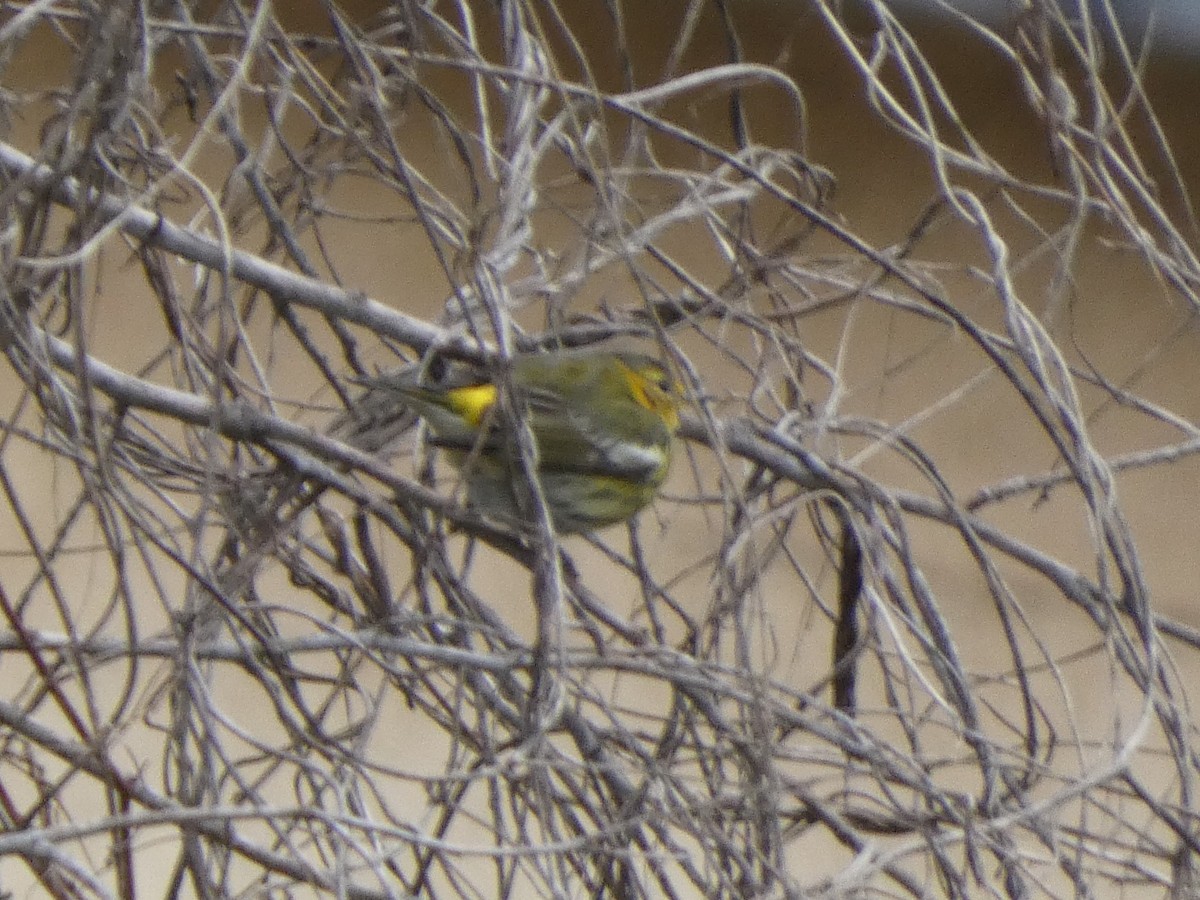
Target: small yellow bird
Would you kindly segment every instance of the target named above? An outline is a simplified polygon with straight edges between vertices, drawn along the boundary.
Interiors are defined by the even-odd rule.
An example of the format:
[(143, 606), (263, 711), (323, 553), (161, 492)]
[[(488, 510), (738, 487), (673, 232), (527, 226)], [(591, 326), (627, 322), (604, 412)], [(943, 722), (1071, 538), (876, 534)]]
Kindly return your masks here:
[[(556, 531), (562, 534), (588, 532), (629, 519), (653, 499), (667, 475), (683, 397), (681, 385), (663, 363), (643, 354), (586, 348), (525, 354), (512, 359), (511, 379), (517, 415), (526, 415), (536, 448), (536, 475)], [(462, 471), (470, 503), (485, 515), (510, 524), (527, 522), (513, 480), (520, 477), (513, 441), (497, 405), (500, 389), (486, 370), (437, 358), (425, 367), (416, 366), (368, 380), (359, 418), (360, 446), (376, 449), (384, 442), (368, 429), (388, 419), (383, 412), (400, 404), (419, 414), (431, 428), (434, 444), (445, 449), (451, 462)]]

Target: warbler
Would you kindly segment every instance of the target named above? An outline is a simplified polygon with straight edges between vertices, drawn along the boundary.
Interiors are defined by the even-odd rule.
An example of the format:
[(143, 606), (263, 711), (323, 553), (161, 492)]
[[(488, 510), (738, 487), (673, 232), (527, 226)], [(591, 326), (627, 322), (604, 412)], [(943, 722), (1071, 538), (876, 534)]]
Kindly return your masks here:
[[(682, 401), (682, 387), (664, 364), (643, 354), (586, 348), (527, 354), (512, 358), (510, 376), (517, 415), (526, 415), (536, 449), (536, 476), (555, 530), (561, 534), (584, 533), (625, 521), (651, 502), (667, 475)], [(365, 421), (380, 423), (386, 406), (402, 404), (426, 420), (434, 442), (463, 474), (470, 505), (488, 516), (514, 525), (528, 520), (518, 496), (527, 496), (516, 479), (521, 479), (511, 427), (499, 410), (499, 385), (485, 369), (435, 358), (428, 367), (417, 366), (366, 381)], [(380, 444), (378, 433), (359, 443)]]

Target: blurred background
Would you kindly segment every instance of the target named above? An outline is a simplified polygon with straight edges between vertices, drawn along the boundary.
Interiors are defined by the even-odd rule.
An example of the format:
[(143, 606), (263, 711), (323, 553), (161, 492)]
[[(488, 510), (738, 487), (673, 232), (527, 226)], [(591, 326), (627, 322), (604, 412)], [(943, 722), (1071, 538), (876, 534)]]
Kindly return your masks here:
[[(1064, 15), (1081, 23), (1095, 24), (1103, 31), (1116, 31), (1135, 44), (1145, 44), (1149, 53), (1155, 57), (1176, 53), (1194, 57), (1197, 37), (1200, 32), (1200, 9), (1186, 0), (1160, 0), (1154, 3), (1145, 3), (1134, 0), (1116, 0), (1110, 3), (1102, 0), (1085, 0), (1057, 6)], [(1017, 18), (1020, 8), (1002, 0), (895, 0), (891, 6), (908, 14), (926, 16), (934, 20), (952, 20), (960, 14), (997, 26)]]
[[(1193, 887), (1195, 743), (1191, 688), (1200, 676), (1200, 618), (1194, 605), (1197, 468), (1196, 41), (1200, 15), (1189, 2), (1134, 3), (812, 3), (178, 4), (5, 4), (0, 13), (6, 147), (0, 533), (5, 727), (0, 885), (19, 896), (815, 896), (1186, 896)], [(673, 360), (689, 392), (689, 424), (664, 495), (634, 523), (546, 548), (449, 526), (406, 491), (414, 484), (453, 498), (456, 481), (412, 430), (375, 469), (321, 438), (358, 393), (353, 379), (417, 359), (433, 346), (496, 346), (499, 331), (525, 348), (612, 338)], [(233, 408), (263, 414), (243, 428), (221, 413)], [(557, 559), (558, 588), (537, 563)]]

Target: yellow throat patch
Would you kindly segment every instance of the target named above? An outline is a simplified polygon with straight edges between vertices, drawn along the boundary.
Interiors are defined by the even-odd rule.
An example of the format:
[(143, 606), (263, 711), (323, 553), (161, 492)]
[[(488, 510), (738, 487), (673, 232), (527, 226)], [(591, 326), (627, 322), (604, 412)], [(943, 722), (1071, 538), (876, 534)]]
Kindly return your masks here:
[(643, 407), (661, 417), (672, 432), (679, 426), (678, 407), (676, 397), (682, 393), (682, 386), (667, 373), (657, 367), (636, 369), (619, 360), (619, 365), (635, 401)]

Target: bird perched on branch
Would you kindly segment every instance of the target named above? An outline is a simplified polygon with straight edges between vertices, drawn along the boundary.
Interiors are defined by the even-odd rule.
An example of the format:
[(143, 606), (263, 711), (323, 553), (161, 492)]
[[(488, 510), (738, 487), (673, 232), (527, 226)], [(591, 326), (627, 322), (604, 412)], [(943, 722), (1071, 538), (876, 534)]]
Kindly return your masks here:
[[(529, 426), (534, 446), (533, 471), (556, 531), (562, 534), (588, 532), (629, 519), (653, 499), (667, 475), (682, 397), (682, 386), (664, 364), (644, 354), (587, 348), (523, 354), (512, 359), (506, 375), (511, 389), (512, 415)], [(501, 411), (503, 372), (435, 357), (427, 363), (364, 381), (367, 390), (349, 418), (353, 431), (345, 439), (365, 449), (380, 449), (396, 434), (404, 407), (425, 419), (433, 441), (462, 473), (471, 505), (489, 517), (514, 525), (530, 520), (529, 488), (522, 488), (520, 459), (513, 418)]]

